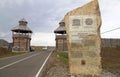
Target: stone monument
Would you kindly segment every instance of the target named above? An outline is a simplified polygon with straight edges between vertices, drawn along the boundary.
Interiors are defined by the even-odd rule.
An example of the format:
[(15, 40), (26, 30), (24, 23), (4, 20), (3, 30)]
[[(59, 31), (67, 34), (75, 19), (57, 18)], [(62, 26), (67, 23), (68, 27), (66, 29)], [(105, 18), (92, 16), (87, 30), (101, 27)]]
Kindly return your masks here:
[(101, 65), (101, 60), (100, 53), (101, 49), (100, 45), (101, 45), (100, 31), (101, 21), (101, 17), (99, 7), (98, 0), (92, 0), (92, 1), (85, 5), (81, 7), (67, 13), (64, 18), (66, 28), (67, 36), (67, 40), (69, 52), (69, 71), (71, 75), (81, 75), (96, 76), (100, 76), (102, 70)]

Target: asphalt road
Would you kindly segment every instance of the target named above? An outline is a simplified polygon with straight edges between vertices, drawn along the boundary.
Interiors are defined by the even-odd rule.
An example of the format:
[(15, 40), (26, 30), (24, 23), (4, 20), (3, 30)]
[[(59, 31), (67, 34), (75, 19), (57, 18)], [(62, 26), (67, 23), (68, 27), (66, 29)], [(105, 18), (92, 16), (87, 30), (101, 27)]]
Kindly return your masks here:
[(0, 77), (38, 77), (41, 69), (42, 69), (42, 67), (44, 64), (46, 60), (52, 51), (52, 50), (49, 51), (34, 52), (32, 52), (28, 53), (12, 57), (1, 59), (0, 60)]

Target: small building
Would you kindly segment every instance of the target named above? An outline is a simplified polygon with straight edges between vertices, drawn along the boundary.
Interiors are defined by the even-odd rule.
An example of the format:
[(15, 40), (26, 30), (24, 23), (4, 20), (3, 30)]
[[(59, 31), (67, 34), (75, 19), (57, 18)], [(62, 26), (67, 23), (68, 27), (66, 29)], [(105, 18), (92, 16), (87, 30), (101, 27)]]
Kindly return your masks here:
[(23, 19), (19, 21), (19, 25), (15, 27), (11, 30), (12, 32), (13, 43), (12, 52), (29, 52), (30, 50), (30, 44), (32, 31), (27, 27), (27, 23), (29, 23), (24, 19)]
[(59, 27), (55, 30), (54, 31), (55, 35), (56, 35), (55, 39), (56, 43), (56, 50), (59, 51), (68, 51), (67, 41), (66, 36), (66, 30), (64, 21), (63, 20), (59, 23)]

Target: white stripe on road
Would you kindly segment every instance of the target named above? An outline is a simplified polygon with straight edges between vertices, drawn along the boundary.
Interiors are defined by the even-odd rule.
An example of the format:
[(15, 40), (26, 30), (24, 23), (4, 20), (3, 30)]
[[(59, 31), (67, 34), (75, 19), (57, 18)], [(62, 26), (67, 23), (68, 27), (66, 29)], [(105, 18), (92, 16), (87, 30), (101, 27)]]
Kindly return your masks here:
[(0, 70), (10, 66), (20, 62), (32, 57), (35, 56), (39, 55), (41, 53), (37, 54), (39, 53), (32, 55), (22, 59), (9, 64), (2, 67), (0, 67)]
[(48, 60), (52, 53), (52, 50), (51, 52), (46, 59), (37, 73), (35, 77), (39, 77), (40, 74), (43, 68)]

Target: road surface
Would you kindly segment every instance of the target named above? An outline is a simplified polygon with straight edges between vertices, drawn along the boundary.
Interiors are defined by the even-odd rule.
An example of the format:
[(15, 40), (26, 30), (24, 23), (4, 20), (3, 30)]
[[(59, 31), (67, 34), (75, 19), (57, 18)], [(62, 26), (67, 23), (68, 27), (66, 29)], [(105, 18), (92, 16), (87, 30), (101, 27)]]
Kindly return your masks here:
[(7, 58), (1, 59), (0, 60), (0, 77), (39, 77), (40, 71), (41, 73), (42, 67), (43, 67), (45, 62), (50, 55), (52, 51), (52, 50), (48, 51), (34, 52), (32, 52), (20, 55)]

